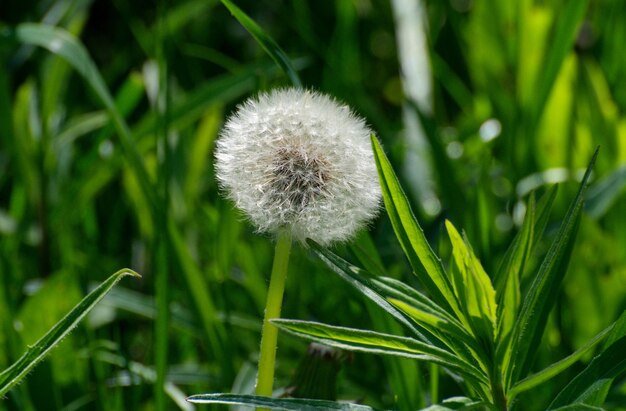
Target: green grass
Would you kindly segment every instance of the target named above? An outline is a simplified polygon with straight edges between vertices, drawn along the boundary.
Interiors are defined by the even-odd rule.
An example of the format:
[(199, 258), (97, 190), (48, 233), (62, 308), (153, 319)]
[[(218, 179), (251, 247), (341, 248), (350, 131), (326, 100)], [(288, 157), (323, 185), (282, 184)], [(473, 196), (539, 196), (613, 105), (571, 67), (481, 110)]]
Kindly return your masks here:
[[(621, 55), (626, 39), (626, 9), (620, 0), (486, 2), (424, 1), (432, 113), (408, 98), (411, 85), (401, 73), (394, 9), (401, 1), (270, 2), (193, 0), (151, 3), (50, 0), (30, 3), (10, 2), (0, 5), (0, 352), (0, 370), (5, 370), (111, 273), (128, 266), (143, 277), (119, 283), (53, 351), (0, 401), (0, 410), (134, 410), (207, 408), (182, 401), (187, 395), (214, 392), (252, 394), (267, 285), (272, 264), (272, 239), (258, 234), (220, 193), (213, 171), (213, 146), (225, 117), (247, 97), (268, 88), (301, 85), (331, 94), (355, 108), (372, 126), (406, 194), (406, 208), (385, 211), (354, 243), (334, 247), (333, 253), (371, 273), (401, 281), (425, 291), (439, 306), (466, 315), (454, 296), (458, 281), (444, 276), (465, 241), (448, 242), (444, 220), (450, 220), (464, 236), (497, 289), (512, 286), (497, 278), (500, 267), (517, 268), (522, 295), (506, 294), (530, 324), (546, 323), (546, 330), (522, 327), (512, 337), (528, 361), (509, 378), (523, 382), (513, 409), (539, 410), (565, 403), (584, 391), (590, 375), (619, 356), (621, 339), (587, 347), (586, 343), (620, 317), (626, 305), (626, 65)], [(380, 334), (412, 335), (411, 323), (387, 315), (399, 305), (382, 310), (330, 271), (311, 249), (293, 246), (282, 317), (373, 330)], [(337, 387), (338, 399), (357, 400), (377, 409), (419, 409), (468, 391), (443, 368), (406, 358), (357, 353), (342, 364)], [(579, 226), (576, 242), (562, 245), (571, 257), (561, 288), (535, 278), (563, 222)], [(305, 340), (280, 333), (275, 388), (288, 387), (307, 348)], [(564, 219), (588, 162), (598, 144), (600, 149), (579, 221)], [(623, 374), (605, 374), (613, 381), (604, 407), (626, 410), (626, 381)], [(538, 384), (522, 380), (583, 348), (557, 376)], [(405, 131), (410, 117), (421, 123), (423, 156), (417, 158)], [(439, 273), (430, 284), (415, 255), (403, 256), (415, 247), (434, 256), (428, 269)], [(421, 227), (404, 227), (401, 243), (394, 237), (410, 208)], [(551, 296), (547, 305), (540, 295), (524, 309), (525, 291), (539, 288)], [(524, 210), (534, 210), (535, 230), (523, 224)], [(417, 160), (428, 173), (412, 175)], [(506, 251), (515, 237), (519, 249)], [(549, 187), (560, 182), (558, 196)]]

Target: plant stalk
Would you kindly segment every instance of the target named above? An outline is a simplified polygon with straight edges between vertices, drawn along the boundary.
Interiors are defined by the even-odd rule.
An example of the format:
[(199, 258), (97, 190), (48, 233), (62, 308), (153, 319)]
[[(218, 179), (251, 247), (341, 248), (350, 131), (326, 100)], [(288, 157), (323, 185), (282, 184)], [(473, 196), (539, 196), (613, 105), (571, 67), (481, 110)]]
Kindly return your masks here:
[(262, 330), (260, 353), (258, 368), (256, 391), (256, 395), (271, 397), (273, 390), (273, 384), (277, 343), (278, 329), (269, 320), (280, 317), (281, 310), (290, 252), (292, 240), (290, 232), (282, 231), (278, 236), (267, 298)]

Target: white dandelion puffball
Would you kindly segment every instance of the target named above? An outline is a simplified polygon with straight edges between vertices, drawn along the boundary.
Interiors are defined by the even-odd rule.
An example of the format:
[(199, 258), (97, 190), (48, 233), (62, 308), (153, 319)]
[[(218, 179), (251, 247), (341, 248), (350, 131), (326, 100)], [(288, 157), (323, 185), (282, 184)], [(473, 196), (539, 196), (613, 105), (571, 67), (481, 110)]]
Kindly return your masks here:
[(239, 106), (226, 123), (217, 142), (216, 157), (216, 174), (221, 186), (239, 209), (244, 211), (260, 232), (276, 233), (282, 230), (289, 230), (293, 237), (301, 241), (310, 238), (323, 245), (348, 239), (378, 212), (381, 194), (370, 139), (371, 131), (362, 119), (353, 114), (349, 108), (320, 93), (298, 89), (278, 89), (248, 100)]

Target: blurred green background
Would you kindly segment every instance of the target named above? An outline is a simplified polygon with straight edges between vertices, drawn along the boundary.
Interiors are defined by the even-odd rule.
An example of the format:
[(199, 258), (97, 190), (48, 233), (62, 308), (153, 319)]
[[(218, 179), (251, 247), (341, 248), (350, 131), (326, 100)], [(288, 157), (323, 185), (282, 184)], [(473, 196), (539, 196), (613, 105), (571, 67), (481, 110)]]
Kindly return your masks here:
[[(59, 347), (1, 402), (0, 410), (150, 410), (156, 407), (154, 367), (167, 368), (165, 409), (195, 409), (181, 400), (185, 395), (207, 392), (249, 392), (253, 388), (260, 327), (272, 254), (272, 239), (258, 234), (219, 192), (213, 173), (213, 145), (224, 119), (240, 101), (262, 90), (289, 85), (289, 79), (220, 2), (208, 0), (167, 1), (3, 0), (0, 4), (0, 367), (5, 368), (78, 302), (87, 291), (123, 266), (142, 273), (142, 280), (125, 279)], [(446, 257), (450, 247), (440, 237), (446, 217), (464, 229), (488, 272), (493, 272), (521, 222), (529, 192), (562, 182), (545, 241), (548, 245), (596, 145), (601, 147), (573, 259), (536, 363), (536, 370), (567, 355), (615, 319), (626, 307), (626, 123), (626, 6), (622, 0), (519, 1), (455, 0), (417, 2), (400, 0), (240, 1), (236, 3), (270, 35), (292, 60), (305, 86), (337, 97), (367, 119), (385, 147), (413, 201), (414, 209), (435, 249)], [(400, 333), (400, 327), (352, 290), (301, 247), (294, 247), (282, 316)], [(415, 362), (356, 354), (344, 363), (338, 378), (338, 397), (385, 408), (416, 409), (429, 404), (429, 366)], [(58, 54), (24, 42), (23, 23), (40, 23), (64, 29), (84, 45), (115, 104), (107, 107), (101, 93)], [(352, 246), (337, 246), (337, 252), (358, 263), (359, 250), (376, 248), (387, 275), (414, 282), (387, 218), (383, 213)], [(280, 335), (276, 387), (287, 387), (308, 345), (292, 336)], [(584, 363), (522, 396), (519, 409), (541, 409)], [(615, 382), (606, 407), (616, 409), (626, 402), (626, 379)], [(461, 394), (457, 383), (442, 375), (438, 398)]]

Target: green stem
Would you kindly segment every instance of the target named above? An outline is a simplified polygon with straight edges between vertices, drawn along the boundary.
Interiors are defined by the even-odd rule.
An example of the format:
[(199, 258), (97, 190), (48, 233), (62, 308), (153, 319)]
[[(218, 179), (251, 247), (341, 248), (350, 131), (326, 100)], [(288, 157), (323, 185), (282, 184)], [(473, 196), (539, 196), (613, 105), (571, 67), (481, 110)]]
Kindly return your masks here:
[(437, 404), (439, 400), (438, 396), (439, 390), (439, 365), (432, 363), (430, 363), (430, 384), (431, 404)]
[(281, 232), (278, 236), (266, 304), (265, 313), (262, 329), (261, 343), (258, 370), (256, 392), (257, 395), (271, 397), (273, 388), (273, 384), (276, 353), (278, 330), (275, 326), (270, 323), (270, 319), (279, 318), (281, 310), (289, 257), (291, 248), (291, 234), (288, 232)]

